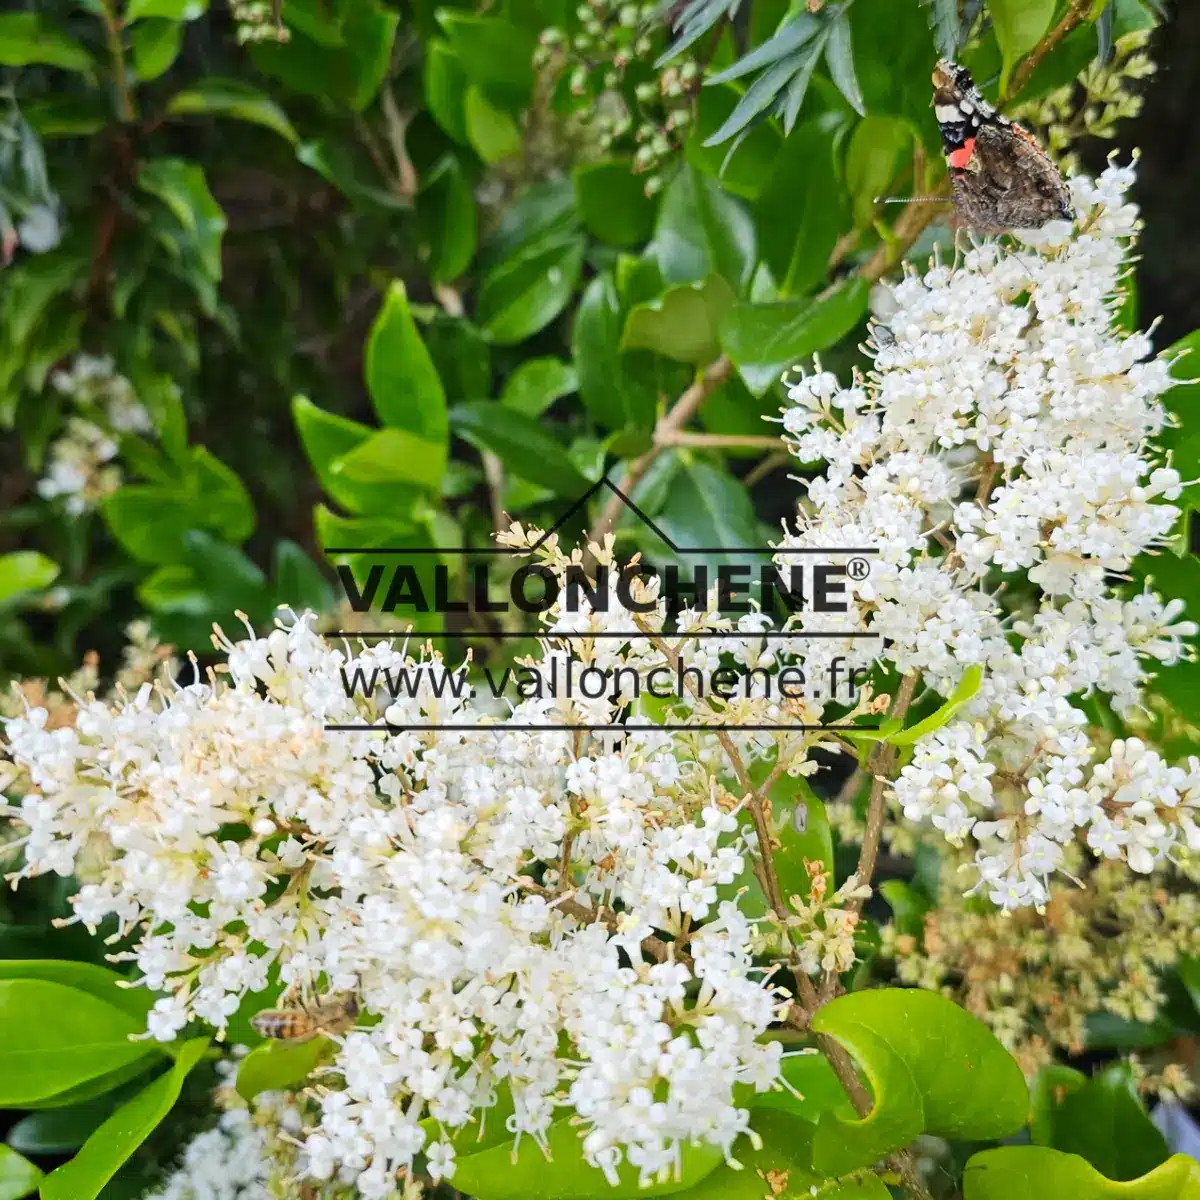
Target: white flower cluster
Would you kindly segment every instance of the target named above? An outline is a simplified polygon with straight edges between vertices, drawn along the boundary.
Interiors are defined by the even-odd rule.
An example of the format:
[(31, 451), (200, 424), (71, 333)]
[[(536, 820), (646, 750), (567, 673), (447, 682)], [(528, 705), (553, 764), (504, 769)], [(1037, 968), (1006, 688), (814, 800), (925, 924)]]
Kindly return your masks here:
[(50, 380), (55, 390), (67, 398), (76, 410), (66, 421), (65, 433), (52, 443), (46, 475), (38, 482), (38, 493), (45, 499), (63, 498), (67, 513), (77, 517), (120, 486), (122, 473), (114, 460), (119, 452), (119, 434), (151, 432), (154, 426), (149, 414), (137, 398), (129, 381), (117, 373), (111, 360), (80, 353), (68, 368), (55, 371)]
[(278, 1193), (270, 1188), (273, 1169), (266, 1133), (252, 1122), (250, 1112), (244, 1108), (225, 1112), (216, 1126), (199, 1134), (186, 1146), (178, 1166), (163, 1182), (161, 1186), (143, 1196), (141, 1200), (274, 1200)]
[[(356, 649), (323, 641), (306, 617), (263, 638), (227, 643), (229, 679), (144, 688), (117, 706), (82, 699), (74, 724), (51, 728), (41, 707), (6, 723), (11, 754), (28, 781), (18, 818), (27, 828), (23, 874), (77, 874), (76, 917), (90, 926), (115, 915), (122, 931), (138, 933), (132, 953), (146, 985), (165, 994), (149, 1014), (150, 1033), (168, 1041), (194, 1019), (222, 1029), (249, 993), (279, 985), (300, 996), (354, 992), (362, 1012), (377, 1018), (340, 1037), (336, 1061), (318, 1080), (319, 1123), (304, 1131), (301, 1174), (355, 1188), (366, 1198), (390, 1196), (415, 1163), (435, 1178), (454, 1174), (456, 1134), (500, 1102), (512, 1135), (544, 1142), (550, 1123), (573, 1109), (587, 1158), (611, 1178), (624, 1162), (647, 1180), (672, 1177), (685, 1143), (709, 1143), (728, 1153), (750, 1117), (735, 1101), (735, 1087), (771, 1088), (779, 1075), (780, 1045), (759, 1040), (786, 1002), (751, 959), (754, 930), (731, 898), (748, 849), (713, 733), (527, 731), (517, 726), (611, 721), (624, 700), (529, 699), (499, 717), (469, 698), (450, 699), (440, 658), (391, 644)], [(422, 686), (414, 698), (346, 693), (354, 672), (419, 667)], [(807, 755), (819, 733), (737, 738), (747, 756), (778, 752), (788, 770), (811, 771)], [(593, 661), (664, 661), (652, 642), (587, 642)], [(613, 613), (560, 618), (593, 629), (618, 627)], [(677, 651), (691, 663), (713, 652), (710, 640)], [(556, 651), (548, 640), (533, 670), (549, 672)], [(372, 731), (327, 731), (326, 724), (368, 726)], [(763, 700), (741, 701), (742, 710), (764, 714)], [(468, 730), (420, 729), (447, 720)]]
[[(1151, 666), (1177, 661), (1196, 624), (1178, 620), (1183, 605), (1146, 591), (1127, 599), (1111, 583), (1140, 554), (1164, 541), (1179, 515), (1180, 478), (1152, 444), (1167, 419), (1159, 398), (1172, 384), (1167, 361), (1152, 358), (1149, 336), (1121, 332), (1116, 319), (1121, 280), (1137, 228), (1137, 211), (1126, 199), (1133, 169), (1110, 165), (1100, 178), (1070, 180), (1079, 219), (1023, 236), (1023, 247), (992, 241), (970, 248), (955, 266), (934, 265), (882, 292), (872, 336), (873, 371), (847, 388), (820, 369), (792, 386), (783, 425), (799, 460), (824, 463), (787, 545), (867, 546), (879, 549), (843, 628), (873, 631), (888, 639), (883, 658), (947, 696), (972, 664), (983, 668), (983, 686), (959, 719), (920, 742), (894, 789), (906, 817), (933, 825), (953, 844), (973, 843), (980, 888), (1004, 908), (1043, 903), (1068, 841), (1083, 837), (1097, 854), (1122, 857), (1141, 872), (1177, 848), (1200, 849), (1193, 817), (1200, 802), (1200, 771), (1171, 768), (1135, 741), (1115, 744), (1106, 762), (1096, 763), (1078, 698), (1103, 691), (1119, 713), (1137, 705)], [(868, 666), (878, 643), (848, 640), (822, 642), (821, 650)]]

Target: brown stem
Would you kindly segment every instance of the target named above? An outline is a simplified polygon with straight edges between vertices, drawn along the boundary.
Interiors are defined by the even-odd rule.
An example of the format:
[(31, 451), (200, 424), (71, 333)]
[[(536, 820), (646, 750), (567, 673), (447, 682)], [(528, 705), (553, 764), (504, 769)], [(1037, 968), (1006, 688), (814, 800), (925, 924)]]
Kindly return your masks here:
[(681, 432), (661, 433), (655, 438), (656, 444), (663, 447), (676, 446), (688, 446), (704, 448), (749, 448), (776, 449), (779, 445), (779, 438), (759, 435), (733, 435)]
[(1092, 7), (1093, 0), (1071, 0), (1069, 7), (1059, 23), (1043, 37), (1013, 74), (1004, 99), (1010, 99), (1024, 88), (1040, 64), (1068, 34), (1084, 21)]
[(790, 452), (786, 450), (780, 450), (765, 457), (744, 477), (743, 482), (746, 488), (751, 488), (778, 468), (787, 464), (791, 458)]
[(135, 120), (135, 110), (131, 93), (129, 88), (121, 34), (123, 23), (110, 0), (103, 0), (96, 11), (104, 25), (107, 46), (112, 64), (113, 82), (118, 102), (118, 114), (121, 121), (127, 125)]
[[(679, 432), (687, 425), (709, 395), (732, 375), (733, 364), (727, 355), (723, 354), (705, 368), (691, 386), (682, 393), (665, 417), (659, 423), (655, 432), (655, 444), (645, 453), (629, 463), (618, 487), (627, 497), (648, 470), (664, 447), (659, 439)], [(622, 498), (614, 493), (608, 500), (588, 535), (588, 542), (600, 543), (605, 535), (613, 526), (623, 507)]]

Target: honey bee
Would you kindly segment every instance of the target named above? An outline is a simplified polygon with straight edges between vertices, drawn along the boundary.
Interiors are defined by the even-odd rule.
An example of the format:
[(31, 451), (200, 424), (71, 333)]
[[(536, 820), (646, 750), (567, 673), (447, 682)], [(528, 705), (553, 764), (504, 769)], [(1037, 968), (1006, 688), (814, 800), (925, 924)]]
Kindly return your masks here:
[(264, 1038), (293, 1042), (303, 1042), (320, 1035), (335, 1035), (353, 1028), (359, 1014), (358, 1000), (353, 994), (348, 996), (327, 998), (314, 1003), (261, 1011), (251, 1018), (251, 1026)]

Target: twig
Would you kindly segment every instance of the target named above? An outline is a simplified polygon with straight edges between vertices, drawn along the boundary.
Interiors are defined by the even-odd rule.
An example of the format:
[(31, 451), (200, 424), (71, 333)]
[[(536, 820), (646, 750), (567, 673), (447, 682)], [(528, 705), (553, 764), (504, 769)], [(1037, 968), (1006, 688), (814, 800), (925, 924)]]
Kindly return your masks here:
[(410, 202), (415, 198), (419, 184), (418, 175), (406, 148), (407, 121), (397, 106), (389, 84), (385, 84), (380, 93), (382, 108), (387, 127), (388, 137), (396, 167), (396, 192), (404, 199)]
[[(702, 370), (697, 379), (681, 394), (665, 417), (659, 423), (655, 432), (655, 444), (647, 451), (629, 464), (619, 485), (620, 491), (628, 496), (649, 469), (664, 447), (660, 438), (682, 431), (711, 393), (732, 375), (733, 363), (727, 355), (723, 354)], [(608, 500), (588, 535), (588, 543), (599, 543), (613, 526), (623, 507), (622, 498), (614, 493)]]
[(779, 438), (762, 435), (733, 435), (681, 432), (672, 432), (659, 434), (655, 440), (657, 444), (664, 447), (677, 446), (689, 446), (701, 448), (734, 448), (777, 449), (779, 445)]
[(116, 11), (111, 0), (103, 0), (95, 10), (105, 27), (106, 42), (112, 64), (113, 82), (118, 101), (118, 114), (122, 122), (126, 124), (132, 123), (136, 116), (132, 96), (129, 90), (121, 33), (123, 26), (123, 21)]
[(780, 467), (788, 464), (791, 459), (791, 453), (786, 450), (777, 450), (776, 452), (763, 458), (743, 479), (743, 483), (746, 488), (751, 488), (772, 472)]
[(1068, 9), (1058, 24), (1044, 36), (1025, 59), (1010, 79), (1010, 85), (1003, 99), (1010, 99), (1024, 88), (1040, 64), (1066, 36), (1085, 20), (1093, 5), (1093, 0), (1071, 0)]

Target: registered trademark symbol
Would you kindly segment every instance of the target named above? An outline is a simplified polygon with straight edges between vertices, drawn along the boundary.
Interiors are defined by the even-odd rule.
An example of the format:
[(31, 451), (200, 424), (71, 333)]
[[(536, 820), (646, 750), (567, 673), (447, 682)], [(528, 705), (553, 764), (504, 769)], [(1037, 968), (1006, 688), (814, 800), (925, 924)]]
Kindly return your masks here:
[(848, 560), (847, 567), (847, 573), (850, 579), (856, 581), (861, 581), (867, 578), (870, 572), (870, 565), (867, 559), (862, 557), (855, 557)]

